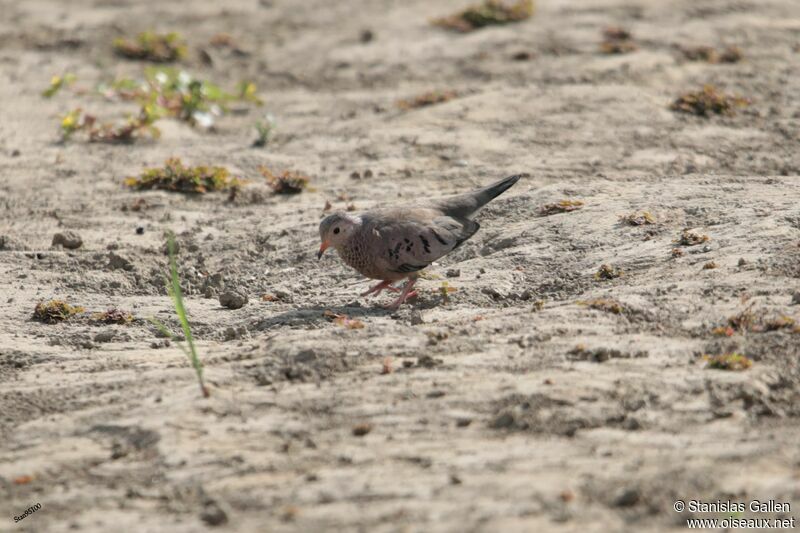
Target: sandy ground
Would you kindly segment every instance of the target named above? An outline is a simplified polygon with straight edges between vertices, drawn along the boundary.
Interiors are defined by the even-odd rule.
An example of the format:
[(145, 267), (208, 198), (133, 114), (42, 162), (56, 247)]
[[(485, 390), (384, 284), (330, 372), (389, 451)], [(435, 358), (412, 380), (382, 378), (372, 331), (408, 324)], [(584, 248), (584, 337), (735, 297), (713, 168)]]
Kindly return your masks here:
[[(3, 3), (0, 19), (0, 295), (0, 530), (5, 531), (514, 531), (683, 531), (688, 514), (672, 511), (673, 500), (775, 500), (800, 506), (800, 336), (789, 328), (716, 337), (711, 330), (747, 308), (760, 320), (800, 314), (792, 301), (800, 276), (800, 76), (800, 4), (793, 0), (539, 1), (535, 17), (523, 23), (460, 35), (432, 27), (426, 21), (464, 6), (463, 1), (217, 1), (40, 0)], [(113, 117), (121, 106), (66, 91), (47, 101), (38, 96), (53, 74), (70, 71), (87, 83), (141, 72), (142, 64), (113, 57), (110, 40), (151, 28), (183, 32), (193, 50), (183, 68), (226, 86), (248, 77), (257, 83), (279, 127), (268, 148), (250, 148), (257, 111), (221, 118), (216, 133), (201, 133), (181, 123), (162, 121), (162, 139), (128, 146), (56, 142), (58, 115), (79, 105)], [(482, 229), (470, 242), (431, 268), (418, 300), (394, 314), (357, 295), (367, 285), (332, 254), (316, 261), (317, 227), (326, 199), (339, 209), (351, 201), (358, 209), (466, 190), (518, 171), (531, 174), (481, 213)], [(255, 180), (232, 202), (225, 193), (195, 197), (125, 189), (121, 180), (174, 155), (191, 164), (220, 164)], [(175, 344), (166, 347), (144, 318), (152, 316), (177, 325), (164, 286), (164, 233), (175, 231), (189, 316), (205, 362), (212, 397), (202, 400), (187, 360)], [(732, 117), (699, 118), (669, 111), (673, 98), (708, 83), (751, 99), (753, 105)], [(36, 302), (58, 297), (96, 312), (116, 305), (138, 317), (130, 326), (98, 326), (81, 317), (53, 326), (30, 320)], [(316, 189), (293, 197), (273, 196), (255, 176), (261, 164), (308, 172)], [(738, 45), (746, 58), (735, 65), (687, 62), (675, 45)], [(640, 49), (624, 56), (600, 54), (601, 30), (612, 24), (631, 29)], [(734, 350), (752, 358), (752, 369), (736, 373), (706, 368), (701, 356)], [(394, 101), (434, 89), (459, 91), (454, 101), (403, 112)], [(244, 53), (214, 52), (212, 66), (200, 62), (195, 51), (219, 31), (232, 34)], [(251, 302), (239, 311), (222, 308), (215, 295), (231, 287), (246, 292)], [(74, 252), (51, 248), (52, 236), (67, 229), (79, 233), (85, 244)], [(580, 210), (543, 216), (542, 205), (564, 199), (584, 201)], [(620, 315), (581, 305), (592, 298), (613, 298), (624, 306)], [(365, 328), (349, 330), (325, 319), (325, 309), (361, 320)], [(657, 224), (632, 227), (618, 219), (640, 209), (654, 214)], [(686, 227), (711, 238), (693, 247), (674, 243)], [(603, 282), (594, 277), (602, 263), (624, 270), (624, 276)], [(37, 502), (42, 508), (18, 524), (12, 518)], [(445, 303), (438, 292), (444, 279), (456, 290)], [(353, 428), (366, 423), (373, 429), (358, 437)], [(125, 209), (143, 197), (146, 209)], [(394, 372), (380, 373), (387, 356)]]

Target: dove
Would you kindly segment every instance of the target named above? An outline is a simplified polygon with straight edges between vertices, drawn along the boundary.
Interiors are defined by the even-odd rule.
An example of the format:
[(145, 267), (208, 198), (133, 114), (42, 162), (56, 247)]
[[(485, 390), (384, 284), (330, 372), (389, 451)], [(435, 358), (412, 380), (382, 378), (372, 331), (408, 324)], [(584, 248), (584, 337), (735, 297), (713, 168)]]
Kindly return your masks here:
[[(398, 298), (386, 308), (394, 310), (416, 293), (412, 291), (421, 270), (457, 248), (476, 233), (481, 226), (471, 218), (486, 204), (513, 186), (525, 173), (508, 177), (480, 189), (435, 200), (423, 201), (418, 204), (376, 209), (357, 214), (338, 212), (326, 216), (321, 222), (319, 228), (321, 243), (317, 257), (321, 259), (326, 249), (332, 246), (345, 263), (366, 277), (382, 281), (360, 295), (380, 294), (384, 290), (400, 292)], [(405, 279), (402, 290), (391, 285)]]

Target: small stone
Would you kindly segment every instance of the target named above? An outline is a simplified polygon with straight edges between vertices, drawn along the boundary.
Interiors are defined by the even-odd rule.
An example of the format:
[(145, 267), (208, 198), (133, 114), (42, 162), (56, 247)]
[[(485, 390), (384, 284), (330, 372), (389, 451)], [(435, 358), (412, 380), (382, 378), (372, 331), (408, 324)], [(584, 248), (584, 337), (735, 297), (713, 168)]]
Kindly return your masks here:
[(792, 299), (792, 305), (800, 305), (800, 291), (797, 291), (793, 294)]
[(76, 249), (81, 247), (83, 243), (82, 238), (77, 233), (70, 231), (60, 233), (56, 233), (53, 237), (52, 242), (52, 246), (61, 246), (67, 249)]
[(424, 321), (421, 314), (418, 310), (413, 310), (409, 318), (410, 324), (413, 326), (424, 324)]
[(623, 490), (614, 500), (614, 505), (620, 507), (630, 507), (638, 503), (641, 497), (640, 491), (635, 488)]
[(216, 526), (224, 524), (228, 522), (228, 517), (224, 510), (214, 500), (208, 500), (205, 504), (200, 516), (201, 519), (207, 524), (211, 526)]
[(143, 235), (145, 231), (144, 227), (140, 227), (137, 227), (135, 231), (137, 235)]
[(363, 177), (366, 178), (371, 178), (373, 177), (373, 173), (370, 169), (366, 169), (364, 172)]
[(461, 417), (456, 420), (456, 427), (463, 428), (463, 427), (467, 427), (472, 423), (472, 419), (467, 417)]
[(352, 434), (359, 437), (364, 436), (371, 432), (373, 428), (372, 424), (366, 422), (355, 425), (352, 429)]
[(295, 362), (300, 363), (309, 363), (317, 359), (317, 353), (312, 349), (304, 349), (297, 353), (294, 358)]
[(350, 174), (350, 178), (355, 179), (360, 179), (361, 177), (360, 173), (358, 171), (354, 171)]
[(365, 43), (365, 44), (371, 42), (374, 38), (374, 34), (372, 30), (368, 29), (365, 29), (361, 31), (359, 38), (360, 42)]
[(106, 330), (98, 333), (94, 336), (94, 341), (99, 343), (103, 343), (110, 342), (115, 337), (116, 333), (114, 330)]
[(738, 261), (738, 266), (744, 266), (748, 263), (747, 262), (744, 258), (740, 258)]
[(461, 275), (460, 269), (449, 269), (446, 271), (446, 275), (449, 279), (450, 278), (460, 277), (460, 273)]
[(11, 153), (11, 157), (18, 157), (21, 155), (21, 151), (17, 149), (13, 149)]
[(229, 309), (237, 309), (241, 308), (249, 302), (246, 294), (236, 291), (230, 290), (222, 293), (219, 297), (219, 304)]
[(115, 253), (116, 252), (111, 251), (108, 256), (109, 260), (108, 267), (111, 270), (115, 270), (120, 269), (128, 271), (133, 270), (133, 265), (130, 260)]

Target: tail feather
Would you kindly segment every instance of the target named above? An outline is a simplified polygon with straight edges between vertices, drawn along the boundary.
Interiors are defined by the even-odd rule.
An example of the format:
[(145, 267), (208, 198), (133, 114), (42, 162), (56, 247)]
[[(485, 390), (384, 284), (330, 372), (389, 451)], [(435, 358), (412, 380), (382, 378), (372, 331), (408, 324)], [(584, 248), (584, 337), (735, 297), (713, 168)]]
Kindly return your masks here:
[(472, 215), (489, 202), (513, 186), (520, 178), (528, 176), (528, 174), (517, 174), (505, 178), (480, 189), (471, 192), (450, 197), (439, 201), (437, 206), (448, 216), (466, 218)]

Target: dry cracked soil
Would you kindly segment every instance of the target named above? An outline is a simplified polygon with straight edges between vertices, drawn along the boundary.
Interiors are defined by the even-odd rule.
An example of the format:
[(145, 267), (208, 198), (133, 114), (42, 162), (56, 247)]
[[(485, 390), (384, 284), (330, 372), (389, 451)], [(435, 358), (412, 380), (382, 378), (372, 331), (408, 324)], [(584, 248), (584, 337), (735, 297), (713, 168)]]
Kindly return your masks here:
[[(462, 1), (201, 0), (190, 2), (107, 0), (3, 2), (0, 17), (0, 319), (0, 531), (47, 531), (682, 531), (691, 512), (675, 513), (674, 500), (773, 500), (800, 505), (800, 343), (800, 280), (800, 4), (795, 0), (539, 0), (530, 20), (461, 34), (434, 27), (429, 20), (465, 7)], [(318, 224), (325, 204), (358, 210), (460, 192), (521, 171), (530, 175), (482, 211), (477, 236), (427, 270), (416, 300), (394, 313), (380, 307), (389, 297), (358, 298), (367, 283), (330, 253), (317, 262)], [(109, 46), (114, 37), (151, 29), (181, 32), (191, 52), (179, 67), (228, 87), (245, 78), (256, 83), (266, 105), (234, 109), (208, 133), (175, 120), (160, 119), (161, 138), (125, 145), (58, 140), (59, 116), (78, 106), (109, 117), (130, 105), (77, 90), (119, 76), (139, 76), (145, 64), (116, 57)], [(126, 189), (123, 179), (174, 156), (189, 164), (223, 165), (249, 180), (239, 192), (196, 195)], [(176, 344), (158, 336), (148, 317), (179, 326), (165, 288), (165, 233), (177, 235), (179, 273), (211, 395), (201, 398), (191, 366)], [(676, 97), (707, 84), (751, 102), (732, 114), (696, 116), (669, 109)], [(273, 195), (258, 173), (259, 165), (308, 173), (312, 188), (293, 196)], [(55, 325), (32, 320), (35, 304), (56, 298), (87, 311)], [(681, 46), (738, 46), (743, 58), (731, 64), (688, 60)], [(610, 55), (600, 48), (607, 27), (629, 29), (637, 49)], [(434, 90), (455, 92), (454, 99), (425, 107), (401, 110), (396, 101)], [(265, 111), (276, 116), (276, 131), (265, 148), (252, 148), (255, 120)], [(741, 353), (753, 363), (743, 371), (715, 369), (706, 356)], [(53, 74), (75, 73), (75, 85), (46, 100), (40, 94)], [(98, 324), (90, 314), (113, 307), (133, 314), (130, 324)], [(235, 311), (220, 306), (218, 296), (233, 289), (250, 300)], [(55, 233), (78, 234), (81, 247), (52, 246)], [(231, 35), (236, 47), (207, 45), (219, 32)], [(12, 519), (37, 502), (42, 508), (18, 523)], [(360, 329), (330, 319), (330, 313), (348, 316)], [(551, 205), (573, 201), (573, 211)]]

